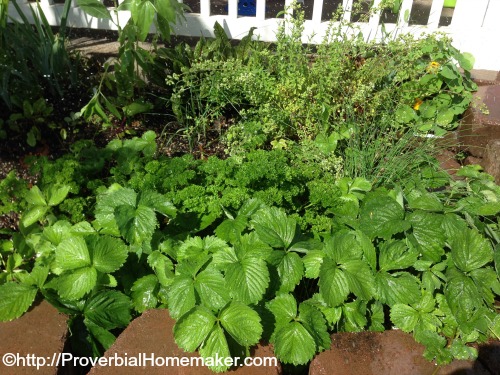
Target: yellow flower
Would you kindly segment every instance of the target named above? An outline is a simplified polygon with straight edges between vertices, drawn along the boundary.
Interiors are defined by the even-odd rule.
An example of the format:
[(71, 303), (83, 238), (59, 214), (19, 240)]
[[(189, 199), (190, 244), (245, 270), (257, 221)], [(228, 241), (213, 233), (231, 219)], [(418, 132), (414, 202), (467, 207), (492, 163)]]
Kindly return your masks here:
[(441, 65), (437, 62), (433, 61), (427, 66), (426, 71), (429, 73), (436, 73), (438, 70), (440, 66)]
[(420, 106), (423, 102), (421, 99), (417, 98), (415, 99), (415, 103), (413, 107), (414, 110), (419, 110)]

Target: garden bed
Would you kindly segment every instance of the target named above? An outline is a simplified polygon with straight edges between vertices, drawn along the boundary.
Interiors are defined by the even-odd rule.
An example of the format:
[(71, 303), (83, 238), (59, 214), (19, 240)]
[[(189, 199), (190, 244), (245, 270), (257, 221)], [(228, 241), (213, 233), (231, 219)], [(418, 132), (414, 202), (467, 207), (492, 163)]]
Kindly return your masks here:
[[(69, 53), (51, 31), (40, 25), (37, 35), (19, 25), (4, 29), (11, 37), (31, 36), (38, 44), (41, 30), (46, 31), (53, 71), (47, 81), (44, 65), (31, 57), (32, 66), (12, 65), (1, 100), (11, 115), (2, 120), (2, 136), (10, 141), (2, 151), (0, 259), (0, 320), (16, 319), (42, 298), (70, 317), (67, 350), (80, 357), (98, 357), (129, 350), (128, 345), (146, 342), (157, 345), (156, 334), (165, 338), (176, 356), (185, 351), (204, 358), (246, 356), (261, 342), (281, 363), (264, 371), (291, 373), (326, 371), (340, 352), (344, 364), (351, 361), (347, 348), (361, 338), (364, 364), (378, 372), (405, 371), (389, 360), (407, 345), (441, 366), (460, 358), (465, 366), (491, 372), (478, 345), (500, 336), (499, 294), (500, 187), (476, 165), (466, 165), (476, 155), (459, 141), (468, 126), (494, 155), (495, 145), (481, 126), (498, 127), (498, 111), (474, 103), (464, 121), (477, 118), (481, 125), (458, 123), (476, 95), (484, 95), (484, 103), (497, 101), (498, 85), (478, 89), (471, 77), (473, 56), (456, 50), (448, 40), (433, 35), (417, 41), (407, 36), (381, 46), (355, 39), (338, 42), (339, 30), (332, 29), (332, 38), (315, 47), (301, 45), (303, 19), (299, 14), (278, 33), (275, 46), (252, 41), (251, 33), (238, 44), (230, 43), (220, 25), (215, 25), (216, 40), (145, 51), (139, 44), (149, 29), (136, 17), (119, 35), (120, 46), (113, 64)], [(433, 157), (446, 151), (458, 163), (452, 179)], [(435, 364), (411, 353), (402, 360), (435, 371)], [(20, 53), (42, 52), (6, 47), (6, 55), (18, 59)], [(227, 371), (230, 365), (215, 363), (210, 370)], [(389, 349), (385, 343), (401, 339), (405, 343)], [(151, 333), (140, 339), (136, 333), (147, 326)], [(24, 70), (39, 86), (16, 73)]]

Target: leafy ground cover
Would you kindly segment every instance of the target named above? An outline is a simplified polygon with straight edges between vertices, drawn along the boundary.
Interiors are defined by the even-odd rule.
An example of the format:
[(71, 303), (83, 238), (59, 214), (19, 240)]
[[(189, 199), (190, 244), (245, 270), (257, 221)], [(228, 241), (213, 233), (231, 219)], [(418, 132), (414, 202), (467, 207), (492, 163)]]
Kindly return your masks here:
[[(330, 347), (330, 332), (401, 329), (426, 346), (426, 357), (442, 363), (478, 355), (470, 344), (500, 337), (498, 308), (500, 255), (499, 236), (500, 188), (477, 167), (462, 168), (455, 181), (442, 171), (432, 156), (444, 146), (440, 137), (456, 127), (476, 87), (469, 77), (474, 57), (456, 50), (444, 36), (434, 35), (417, 40), (407, 36), (376, 44), (346, 35), (344, 27), (332, 27), (322, 45), (313, 48), (301, 43), (303, 18), (296, 8), (296, 17), (281, 29), (273, 46), (253, 41), (251, 33), (237, 45), (230, 43), (219, 25), (215, 25), (216, 40), (202, 40), (193, 48), (183, 43), (149, 53), (138, 46), (154, 17), (135, 17), (119, 31), (120, 49), (115, 65), (105, 64), (99, 75), (77, 83), (85, 98), (66, 109), (57, 104), (73, 89), (69, 81), (50, 80), (54, 87), (45, 86), (45, 66), (15, 65), (19, 48), (2, 34), (3, 65), (7, 73), (2, 76), (2, 138), (25, 143), (28, 151), (57, 137), (66, 151), (48, 157), (41, 152), (21, 159), (34, 178), (23, 181), (13, 169), (0, 182), (0, 216), (10, 219), (0, 233), (0, 320), (12, 320), (23, 314), (37, 298), (44, 298), (71, 317), (72, 349), (82, 355), (101, 355), (132, 318), (151, 308), (165, 307), (177, 322), (173, 332), (178, 346), (206, 357), (248, 355), (251, 346), (262, 340), (273, 343), (278, 359), (292, 367), (306, 365), (316, 354)], [(80, 56), (68, 54), (63, 46), (39, 51), (58, 71), (55, 76), (89, 66)], [(10, 34), (29, 36), (37, 46), (41, 37), (50, 46), (61, 45), (61, 33), (56, 38), (41, 21), (34, 30), (23, 23), (5, 27)], [(132, 13), (154, 15), (153, 2), (130, 9)], [(96, 2), (88, 13), (102, 17), (110, 16)], [(39, 86), (26, 85), (20, 69), (24, 67)], [(159, 26), (164, 38), (168, 22)], [(164, 21), (172, 21), (172, 13), (166, 12)], [(60, 56), (66, 65), (54, 64)]]

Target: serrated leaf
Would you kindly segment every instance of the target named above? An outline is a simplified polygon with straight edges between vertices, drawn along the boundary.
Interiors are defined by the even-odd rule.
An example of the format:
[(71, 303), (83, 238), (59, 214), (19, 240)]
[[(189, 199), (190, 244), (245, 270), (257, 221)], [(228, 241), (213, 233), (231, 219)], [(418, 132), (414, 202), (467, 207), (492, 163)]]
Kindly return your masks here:
[(189, 352), (195, 351), (206, 340), (216, 321), (216, 317), (206, 308), (201, 306), (197, 306), (182, 316), (175, 324), (173, 329), (174, 333), (174, 339), (179, 347)]
[[(230, 358), (231, 354), (229, 348), (224, 332), (219, 325), (214, 325), (206, 340), (203, 343), (199, 350), (200, 356), (206, 359), (205, 364), (213, 371), (218, 372), (222, 372), (228, 370), (230, 366), (225, 366), (224, 362), (226, 358)], [(222, 358), (221, 364), (214, 361), (215, 358)], [(210, 361), (215, 362), (210, 364)]]
[(89, 319), (84, 319), (84, 323), (91, 335), (103, 346), (104, 350), (108, 349), (112, 346), (116, 339), (116, 338), (112, 333), (105, 329), (93, 323)]
[(237, 239), (244, 229), (246, 228), (248, 219), (244, 216), (239, 216), (234, 219), (226, 219), (216, 228), (215, 233), (218, 237), (226, 241), (233, 242)]
[(50, 287), (55, 289), (61, 298), (71, 300), (76, 300), (81, 298), (95, 287), (97, 279), (97, 272), (95, 268), (91, 267), (81, 267), (83, 268), (74, 269), (64, 273), (59, 276), (49, 284), (46, 284), (46, 287)]
[(423, 255), (423, 260), (431, 260), (438, 263), (444, 253), (444, 248), (446, 237), (442, 230), (443, 215), (436, 214), (418, 211), (409, 215), (407, 220), (410, 221), (413, 229), (413, 235), (418, 243), (419, 249)]
[(74, 236), (62, 241), (56, 248), (56, 265), (64, 270), (70, 270), (88, 266), (92, 265), (89, 251), (86, 243), (84, 238)]
[(366, 325), (368, 324), (367, 313), (367, 307), (366, 303), (360, 299), (355, 300), (355, 301), (342, 305), (342, 312), (344, 316), (344, 325), (343, 330), (350, 332), (358, 332), (366, 330)]
[(263, 329), (260, 320), (260, 318), (256, 311), (240, 302), (234, 301), (220, 312), (219, 319), (225, 330), (232, 336), (234, 340), (244, 347), (248, 347), (258, 343), (262, 335)]
[(355, 259), (361, 259), (363, 253), (363, 249), (357, 238), (355, 232), (341, 232), (343, 233), (338, 233), (329, 238), (325, 239), (324, 244), (324, 251), (327, 256), (331, 259), (338, 263), (349, 261)]
[(120, 232), (127, 241), (131, 244), (139, 244), (149, 239), (152, 235), (158, 223), (156, 217), (154, 210), (149, 207), (140, 205), (136, 208), (128, 205), (117, 206), (115, 210), (115, 219)]
[(126, 295), (120, 292), (108, 290), (106, 291), (101, 291), (88, 299), (85, 304), (83, 311), (85, 318), (91, 321), (95, 324), (107, 330), (127, 326), (132, 319), (131, 312), (131, 301)]
[(318, 278), (319, 276), (321, 265), (323, 261), (324, 256), (324, 252), (320, 250), (312, 250), (307, 253), (302, 259), (304, 264), (305, 270), (305, 277), (313, 279)]
[(230, 298), (228, 290), (224, 279), (221, 273), (212, 269), (206, 269), (197, 275), (194, 281), (194, 286), (204, 306), (208, 307), (214, 311), (216, 311), (226, 305)]
[(418, 254), (416, 250), (411, 247), (408, 247), (404, 241), (388, 241), (390, 242), (385, 242), (380, 245), (379, 266), (381, 271), (387, 271), (401, 269), (405, 269), (410, 267), (414, 265), (417, 260)]
[(260, 209), (252, 218), (252, 224), (256, 232), (260, 239), (272, 247), (283, 248), (287, 249), (291, 244), (295, 236), (296, 222), (292, 218), (288, 218), (284, 212), (275, 207)]
[(92, 261), (93, 266), (99, 271), (103, 273), (112, 273), (121, 267), (126, 261), (128, 254), (128, 249), (121, 239), (106, 236), (101, 236), (88, 244), (91, 245)]
[(194, 283), (191, 277), (183, 275), (180, 275), (175, 277), (173, 282), (168, 290), (168, 305), (171, 317), (175, 319), (179, 318), (194, 307), (196, 303), (196, 298), (195, 294)]
[(274, 347), (275, 354), (280, 361), (284, 363), (290, 363), (294, 365), (300, 365), (308, 363), (316, 353), (316, 346), (314, 338), (310, 334), (301, 323), (293, 321), (282, 326), (275, 332)]
[(375, 294), (375, 283), (374, 276), (368, 264), (361, 260), (351, 260), (343, 263), (340, 267), (343, 271), (348, 283), (350, 291), (363, 300), (370, 300)]
[(281, 260), (277, 268), (281, 283), (280, 288), (281, 292), (285, 293), (293, 291), (302, 279), (304, 272), (304, 268), (302, 260), (298, 254), (290, 252), (286, 254)]
[(77, 0), (77, 5), (88, 14), (93, 17), (107, 19), (111, 19), (111, 15), (108, 10), (100, 1), (96, 0)]
[(301, 303), (299, 307), (299, 320), (314, 339), (316, 346), (316, 351), (319, 352), (324, 350), (329, 349), (331, 342), (330, 336), (328, 332), (326, 322), (321, 312), (317, 308), (310, 304), (305, 303)]
[(431, 193), (425, 192), (418, 196), (409, 200), (408, 204), (409, 208), (417, 210), (418, 209), (425, 211), (433, 211), (438, 212), (442, 211), (444, 207), (442, 202), (436, 195)]
[(43, 237), (55, 245), (59, 245), (61, 241), (67, 237), (70, 232), (71, 225), (68, 221), (60, 220), (50, 226), (44, 228), (43, 233)]
[(49, 267), (46, 265), (35, 263), (35, 265), (32, 270), (28, 276), (24, 281), (24, 284), (35, 286), (39, 288), (42, 288), (49, 274)]
[(371, 238), (379, 237), (385, 239), (390, 239), (393, 235), (409, 229), (410, 223), (404, 220), (405, 213), (403, 207), (396, 201), (390, 197), (377, 195), (376, 198), (372, 198), (365, 201), (362, 207), (360, 215), (360, 229)]
[(326, 257), (321, 266), (319, 278), (319, 289), (321, 295), (329, 307), (335, 307), (345, 301), (350, 292), (348, 280), (343, 271), (339, 269), (336, 263)]
[(227, 265), (225, 269), (225, 275), (227, 284), (230, 289), (233, 296), (238, 300), (244, 303), (251, 304), (255, 304), (261, 300), (266, 290), (269, 285), (270, 279), (269, 273), (266, 262), (262, 259), (257, 257), (246, 256), (241, 260), (236, 259), (233, 263)]
[(451, 252), (453, 261), (458, 268), (465, 272), (469, 272), (473, 270), (481, 267), (493, 260), (493, 250), (488, 240), (480, 235), (476, 230), (469, 229), (456, 234), (450, 241)]
[(173, 281), (174, 275), (173, 270), (173, 266), (172, 262), (168, 257), (156, 250), (148, 256), (147, 261), (148, 263), (155, 273), (157, 277), (160, 284), (165, 287), (169, 286)]
[(0, 321), (9, 321), (17, 318), (27, 311), (32, 304), (37, 294), (38, 289), (33, 286), (11, 282), (8, 282), (0, 286)]
[(159, 290), (160, 285), (156, 276), (154, 275), (148, 275), (140, 278), (136, 280), (132, 286), (131, 291), (131, 295), (132, 301), (134, 308), (137, 312), (141, 313), (149, 309), (152, 309), (156, 307), (158, 303), (157, 295)]
[(35, 185), (27, 192), (25, 196), (25, 200), (31, 205), (46, 206), (47, 204), (44, 196), (40, 189)]
[(176, 209), (174, 205), (163, 195), (153, 191), (146, 191), (141, 194), (139, 201), (139, 205), (147, 206), (167, 217), (171, 218), (175, 218), (176, 214)]
[(375, 276), (377, 293), (381, 302), (392, 306), (397, 303), (406, 304), (411, 304), (421, 299), (421, 290), (418, 279), (414, 276), (406, 272), (401, 272), (390, 274), (386, 272), (380, 272)]
[(53, 187), (52, 186), (49, 190), (48, 199), (48, 205), (51, 206), (56, 206), (60, 204), (65, 199), (68, 194), (70, 190), (70, 186), (68, 185), (58, 185)]
[(390, 317), (395, 326), (408, 333), (413, 331), (418, 322), (420, 317), (419, 312), (410, 306), (398, 303), (391, 307)]
[(25, 211), (22, 215), (21, 221), (24, 227), (28, 227), (43, 218), (47, 212), (49, 208), (48, 206), (42, 206), (38, 205), (31, 208), (26, 212)]
[(474, 66), (475, 62), (475, 58), (472, 54), (467, 52), (462, 52), (464, 53), (459, 53), (455, 55), (456, 58), (461, 67), (465, 70), (472, 70)]
[(290, 294), (281, 294), (276, 297), (265, 305), (273, 313), (276, 322), (276, 326), (282, 325), (289, 322), (294, 319), (297, 315), (297, 304), (295, 298)]
[(444, 294), (449, 307), (459, 323), (465, 323), (469, 321), (475, 310), (479, 308), (483, 304), (481, 294), (472, 279), (467, 276), (457, 272), (447, 282)]

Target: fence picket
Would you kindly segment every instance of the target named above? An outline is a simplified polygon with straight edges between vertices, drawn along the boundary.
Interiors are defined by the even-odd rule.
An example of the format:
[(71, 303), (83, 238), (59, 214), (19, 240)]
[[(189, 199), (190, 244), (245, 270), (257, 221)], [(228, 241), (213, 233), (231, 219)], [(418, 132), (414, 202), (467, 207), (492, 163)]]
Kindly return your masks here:
[[(385, 25), (388, 31), (395, 31), (394, 35), (403, 32), (415, 33), (417, 29), (422, 32), (443, 31), (453, 38), (455, 46), (464, 51), (470, 52), (476, 56), (476, 68), (500, 70), (500, 50), (490, 47), (497, 44), (500, 33), (500, 0), (457, 0), (450, 27), (439, 27), (444, 0), (403, 0), (398, 18), (398, 23)], [(211, 0), (198, 0), (200, 5), (200, 13), (186, 13), (185, 18), (174, 25), (174, 30), (178, 35), (195, 36), (213, 36), (213, 24), (217, 21), (223, 26), (230, 38), (239, 39), (246, 35), (251, 27), (257, 27), (255, 33), (262, 41), (274, 41), (281, 20), (274, 18), (266, 19), (266, 5), (271, 6), (273, 0), (254, 0), (256, 4), (256, 16), (238, 17), (238, 0), (228, 0), (228, 15), (211, 15), (210, 8)], [(324, 36), (328, 26), (328, 22), (321, 22), (323, 9), (331, 5), (329, 1), (313, 0), (312, 19), (305, 21), (305, 34), (303, 40), (315, 43), (320, 42)], [(73, 0), (68, 22), (71, 27), (116, 30), (116, 25), (108, 20), (94, 18), (83, 12)], [(426, 26), (408, 26), (408, 16), (415, 1), (424, 2), (430, 7), (430, 14)], [(63, 5), (52, 0), (40, 0), (40, 5), (51, 25), (56, 26), (60, 24)], [(380, 35), (380, 11), (372, 14), (368, 23), (357, 23), (366, 39), (378, 39)], [(352, 17), (353, 0), (341, 0), (344, 9), (343, 20), (350, 22)], [(34, 3), (29, 3), (25, 0), (18, 0), (18, 3), (30, 22), (34, 22), (30, 9)], [(119, 24), (124, 25), (130, 17), (130, 12), (122, 11), (112, 17), (120, 20)], [(12, 18), (21, 21), (14, 7), (10, 3), (8, 13)], [(382, 0), (373, 0), (373, 6), (379, 6)], [(289, 6), (294, 0), (285, 0), (285, 5)], [(287, 15), (285, 19), (290, 20), (291, 15)], [(310, 40), (311, 35), (315, 36)]]
[[(476, 0), (472, 1), (468, 0), (457, 0), (453, 16), (450, 27), (463, 28), (481, 28), (483, 25), (483, 23), (490, 0)], [(498, 2), (498, 0), (494, 0), (493, 2)], [(496, 14), (497, 20), (498, 23), (498, 13), (497, 16)]]
[(433, 0), (429, 16), (427, 27), (431, 30), (433, 31), (437, 29), (439, 25), (441, 15), (443, 6), (444, 4), (444, 0)]

